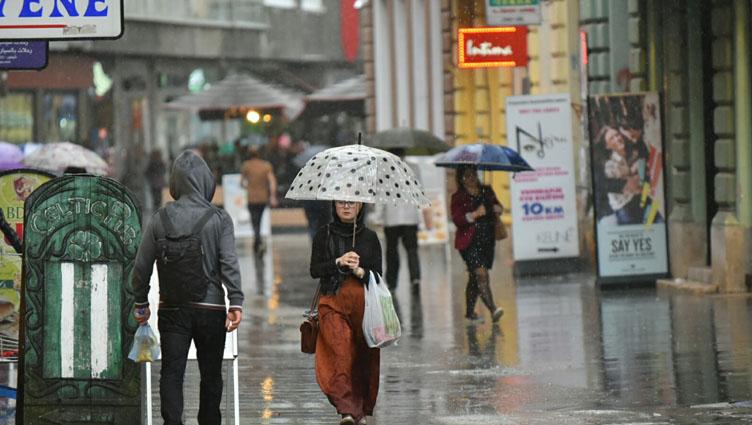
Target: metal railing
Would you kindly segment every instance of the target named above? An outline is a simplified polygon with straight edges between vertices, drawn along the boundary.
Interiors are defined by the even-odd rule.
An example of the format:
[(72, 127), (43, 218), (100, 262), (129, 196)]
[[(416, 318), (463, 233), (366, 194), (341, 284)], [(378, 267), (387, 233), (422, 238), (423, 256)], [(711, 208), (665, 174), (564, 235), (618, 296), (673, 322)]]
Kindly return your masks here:
[(244, 26), (266, 26), (266, 11), (262, 0), (128, 0), (124, 2), (126, 19), (146, 20), (191, 25)]

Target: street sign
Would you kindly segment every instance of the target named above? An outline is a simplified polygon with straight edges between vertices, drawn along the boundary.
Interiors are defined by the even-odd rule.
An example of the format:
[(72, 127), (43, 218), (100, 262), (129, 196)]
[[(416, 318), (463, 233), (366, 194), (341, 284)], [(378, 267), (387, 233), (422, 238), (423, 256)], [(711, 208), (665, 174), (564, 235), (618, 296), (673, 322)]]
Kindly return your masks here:
[(484, 27), (480, 28), (459, 28), (458, 33), (458, 68), (511, 67), (526, 66), (528, 61), (527, 46), (527, 27)]
[(122, 34), (124, 26), (123, 21), (123, 0), (1, 0), (0, 5), (0, 40), (26, 40), (43, 39), (47, 40), (72, 39), (110, 39), (119, 38)]
[(542, 20), (540, 0), (486, 0), (486, 20), (489, 25), (539, 25)]
[(129, 425), (141, 422), (139, 365), (127, 359), (137, 325), (131, 314), (135, 297), (129, 280), (140, 239), (140, 213), (124, 186), (111, 179), (86, 175), (68, 175), (50, 181), (36, 190), (26, 201), (24, 243), (24, 284), (22, 292), (22, 347), (20, 363), (18, 424), (28, 425), (54, 423), (105, 423), (115, 425)]
[(507, 117), (507, 133), (509, 142), (532, 167), (534, 171), (513, 174), (511, 184), (513, 251), (515, 260), (535, 260), (579, 256), (579, 241), (574, 172), (574, 158), (570, 98), (569, 94), (550, 94), (546, 95), (508, 97), (506, 105)]
[(47, 66), (48, 58), (48, 42), (44, 41), (21, 41), (17, 42), (0, 42), (0, 70), (42, 69)]

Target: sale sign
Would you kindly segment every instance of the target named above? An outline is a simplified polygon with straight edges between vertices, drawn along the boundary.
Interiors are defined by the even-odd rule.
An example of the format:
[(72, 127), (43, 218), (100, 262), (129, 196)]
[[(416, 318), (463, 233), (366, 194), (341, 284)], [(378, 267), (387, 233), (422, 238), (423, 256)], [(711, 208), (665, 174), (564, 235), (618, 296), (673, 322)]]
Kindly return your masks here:
[(507, 135), (509, 142), (532, 167), (534, 171), (514, 174), (511, 182), (513, 247), (515, 260), (535, 260), (579, 256), (579, 245), (574, 168), (574, 157), (570, 100), (569, 94), (555, 94), (551, 95), (523, 96), (508, 97), (506, 105), (507, 117)]
[(527, 27), (484, 27), (482, 28), (459, 28), (458, 33), (458, 67), (463, 68), (506, 67), (518, 67), (526, 66), (528, 61), (527, 46)]

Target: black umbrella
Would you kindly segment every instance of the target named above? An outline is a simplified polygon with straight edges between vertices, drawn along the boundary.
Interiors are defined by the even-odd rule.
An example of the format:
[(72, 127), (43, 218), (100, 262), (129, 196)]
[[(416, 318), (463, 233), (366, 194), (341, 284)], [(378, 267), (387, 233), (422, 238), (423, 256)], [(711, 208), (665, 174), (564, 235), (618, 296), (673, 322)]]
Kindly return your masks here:
[(411, 128), (395, 128), (381, 131), (372, 136), (367, 143), (369, 146), (381, 149), (405, 149), (407, 154), (413, 155), (422, 154), (428, 155), (446, 151), (450, 149), (449, 145), (429, 131)]

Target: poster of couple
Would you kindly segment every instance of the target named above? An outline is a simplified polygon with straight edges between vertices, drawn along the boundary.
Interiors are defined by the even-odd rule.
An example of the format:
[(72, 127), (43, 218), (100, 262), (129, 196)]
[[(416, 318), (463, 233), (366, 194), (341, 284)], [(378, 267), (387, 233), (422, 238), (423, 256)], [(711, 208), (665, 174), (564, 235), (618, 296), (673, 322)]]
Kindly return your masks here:
[(664, 193), (664, 158), (659, 95), (653, 93), (590, 96), (588, 107), (591, 142), (593, 191), (597, 236), (599, 279), (620, 281), (624, 277), (631, 281), (640, 274), (648, 278), (664, 276), (668, 273), (665, 200)]

